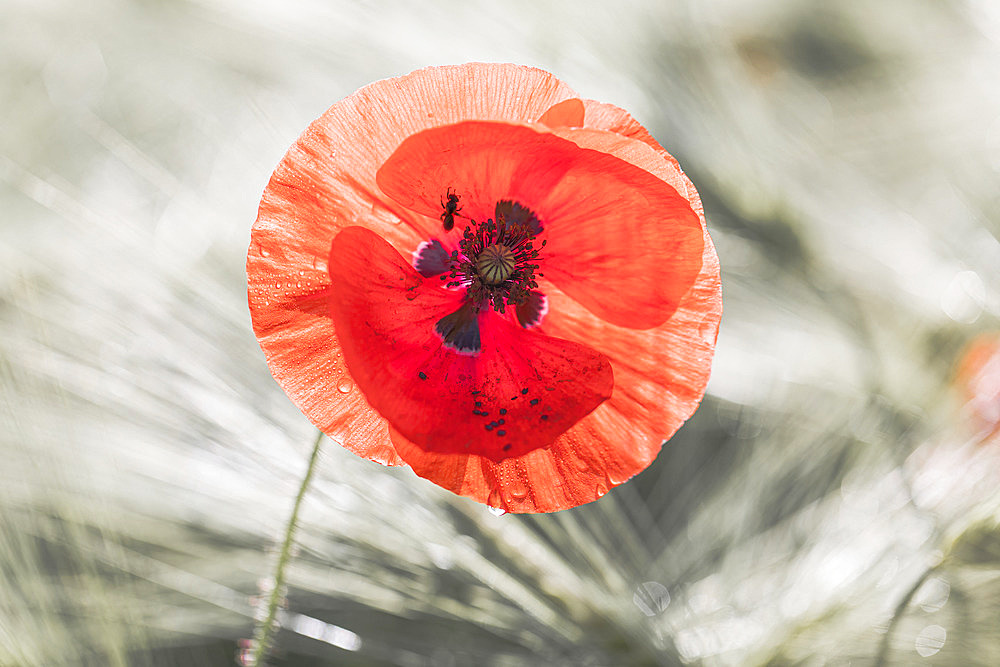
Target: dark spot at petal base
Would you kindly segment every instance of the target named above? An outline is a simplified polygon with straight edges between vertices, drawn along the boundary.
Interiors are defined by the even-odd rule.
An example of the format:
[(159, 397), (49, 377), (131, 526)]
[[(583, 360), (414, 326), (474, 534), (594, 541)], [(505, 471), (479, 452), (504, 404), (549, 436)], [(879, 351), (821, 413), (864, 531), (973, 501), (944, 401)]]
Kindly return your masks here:
[(530, 209), (517, 202), (509, 200), (501, 200), (496, 203), (495, 210), (495, 219), (498, 221), (502, 219), (509, 225), (527, 225), (533, 236), (539, 234), (542, 230), (542, 225), (536, 214)]
[(481, 341), (478, 317), (472, 304), (467, 301), (456, 311), (440, 319), (435, 325), (435, 331), (442, 339), (445, 346), (455, 350), (462, 354), (473, 355), (481, 352)]
[(540, 292), (530, 291), (526, 301), (517, 305), (515, 311), (518, 323), (525, 328), (530, 328), (538, 325), (548, 311), (548, 305), (547, 298)]
[(425, 277), (430, 277), (442, 274), (450, 269), (450, 257), (438, 239), (427, 241), (421, 242), (417, 249), (413, 254), (412, 264), (419, 274)]

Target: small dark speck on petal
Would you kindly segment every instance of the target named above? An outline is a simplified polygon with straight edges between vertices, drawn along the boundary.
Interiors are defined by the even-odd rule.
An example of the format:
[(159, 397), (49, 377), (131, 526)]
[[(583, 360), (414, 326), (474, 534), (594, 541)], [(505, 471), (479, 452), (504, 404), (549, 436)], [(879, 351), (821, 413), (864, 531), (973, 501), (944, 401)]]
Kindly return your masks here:
[(526, 395), (527, 394), (529, 390), (528, 388), (525, 388), (521, 390), (521, 394), (524, 395)]
[(480, 408), (482, 407), (482, 402), (478, 401), (474, 403), (475, 407)]
[(508, 451), (512, 448), (512, 444), (510, 443), (507, 444), (502, 447), (503, 451)]
[(494, 425), (493, 423), (489, 423), (485, 425), (485, 429), (488, 431), (492, 431), (493, 427), (494, 429)]
[(504, 430), (498, 430), (496, 434), (500, 437), (502, 437), (506, 435), (506, 431)]
[(539, 418), (542, 420), (547, 421), (550, 415), (544, 414)]
[(422, 380), (426, 380), (427, 379), (427, 375), (422, 371), (418, 373), (418, 377)]
[(539, 399), (535, 398), (536, 399), (532, 399), (530, 402), (531, 405), (536, 405), (539, 403)]
[(497, 422), (498, 425), (503, 425), (505, 422), (505, 420), (503, 419), (499, 419)]
[(501, 415), (505, 415), (507, 412), (507, 410), (503, 408), (502, 407), (499, 411), (499, 412)]

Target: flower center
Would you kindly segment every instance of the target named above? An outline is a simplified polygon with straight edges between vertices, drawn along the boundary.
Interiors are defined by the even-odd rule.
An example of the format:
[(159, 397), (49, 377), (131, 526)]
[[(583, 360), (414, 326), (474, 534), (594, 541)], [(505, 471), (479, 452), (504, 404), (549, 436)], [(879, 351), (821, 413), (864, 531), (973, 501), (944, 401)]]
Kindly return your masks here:
[(499, 244), (494, 244), (485, 248), (476, 259), (476, 270), (483, 282), (492, 286), (499, 285), (511, 277), (515, 268), (515, 256), (512, 250), (505, 245)]
[(497, 206), (496, 221), (489, 219), (484, 222), (471, 221), (465, 229), (457, 251), (452, 251), (450, 273), (441, 277), (449, 280), (447, 287), (466, 287), (468, 301), (476, 313), (488, 305), (502, 314), (507, 305), (519, 305), (527, 302), (530, 292), (539, 285), (535, 280), (539, 250), (545, 243), (535, 249), (534, 240), (541, 228), (535, 216), (526, 209), (510, 202), (502, 202)]

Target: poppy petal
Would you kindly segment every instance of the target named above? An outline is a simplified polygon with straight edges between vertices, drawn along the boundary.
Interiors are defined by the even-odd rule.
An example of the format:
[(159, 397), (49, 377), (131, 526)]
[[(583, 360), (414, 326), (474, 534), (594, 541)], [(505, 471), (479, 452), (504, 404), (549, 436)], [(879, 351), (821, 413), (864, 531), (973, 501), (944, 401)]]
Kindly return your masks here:
[(587, 346), (525, 330), (490, 311), (479, 314), (482, 349), (479, 354), (460, 354), (444, 345), (434, 326), (444, 315), (458, 311), (464, 294), (447, 290), (417, 274), (396, 250), (377, 235), (359, 226), (342, 230), (331, 246), (329, 266), (332, 285), (329, 309), (351, 374), (370, 404), (406, 438), (429, 452), (475, 454), (493, 460), (517, 456), (550, 443), (612, 394), (613, 378), (610, 363)]
[(290, 295), (281, 300), (250, 294), (250, 306), (256, 335), (266, 355), (272, 374), (278, 383), (315, 425), (332, 438), (360, 456), (388, 465), (403, 465), (392, 446), (385, 421), (369, 407), (365, 398), (355, 387), (353, 380), (342, 362), (328, 311), (329, 286), (318, 286), (311, 273), (299, 283), (311, 291), (301, 295)]
[(700, 404), (709, 378), (722, 309), (718, 259), (707, 233), (703, 271), (672, 317), (660, 327), (650, 330), (637, 330), (619, 327), (595, 317), (567, 296), (559, 293), (550, 293), (550, 311), (539, 329), (550, 335), (580, 336), (612, 360), (616, 381), (612, 397), (558, 440), (549, 448), (557, 459), (585, 463), (594, 476), (603, 476), (608, 486), (618, 485), (643, 469), (654, 459), (665, 439), (669, 439)]
[[(690, 204), (704, 224), (704, 213), (702, 203), (694, 185), (681, 169), (679, 162), (662, 147), (645, 128), (626, 111), (614, 105), (585, 99), (586, 129), (608, 131), (628, 138), (637, 140), (651, 147), (661, 159), (656, 163), (643, 159), (633, 163), (657, 175), (677, 190)], [(630, 159), (617, 152), (612, 152), (623, 159)], [(596, 148), (583, 142), (583, 147)]]
[(625, 110), (615, 105), (587, 99), (583, 101), (587, 121), (585, 125), (586, 129), (609, 131), (630, 138), (642, 141), (658, 152), (661, 152), (672, 161), (677, 161), (670, 157), (648, 131)]
[[(596, 318), (565, 295), (557, 292), (550, 293), (550, 311), (539, 329), (551, 335), (578, 336), (611, 358), (617, 382), (612, 397), (546, 449), (572, 479), (563, 484), (582, 492), (594, 485), (595, 490), (620, 484), (646, 467), (656, 456), (664, 440), (672, 436), (700, 404), (709, 376), (722, 310), (722, 302), (719, 261), (706, 228), (701, 271), (671, 318), (658, 328), (645, 331), (620, 328)], [(582, 147), (607, 151), (676, 185), (700, 215), (702, 208), (697, 191), (665, 150), (630, 138), (599, 131), (566, 131)], [(588, 108), (588, 119), (601, 118)], [(619, 443), (620, 449), (609, 449), (608, 443)]]
[(538, 123), (546, 125), (553, 128), (562, 127), (580, 127), (584, 126), (585, 109), (583, 101), (578, 98), (571, 98), (562, 101), (552, 106), (538, 119)]
[(492, 216), (496, 201), (509, 200), (530, 208), (542, 222), (548, 244), (540, 260), (545, 277), (598, 316), (623, 327), (642, 329), (658, 326), (670, 316), (699, 273), (704, 243), (700, 221), (687, 200), (662, 179), (613, 155), (581, 147), (564, 138), (523, 125), (472, 121), (423, 131), (406, 139), (376, 174), (380, 190), (400, 204), (422, 215), (430, 215), (438, 205), (439, 191), (460, 186), (469, 217), (480, 221)]

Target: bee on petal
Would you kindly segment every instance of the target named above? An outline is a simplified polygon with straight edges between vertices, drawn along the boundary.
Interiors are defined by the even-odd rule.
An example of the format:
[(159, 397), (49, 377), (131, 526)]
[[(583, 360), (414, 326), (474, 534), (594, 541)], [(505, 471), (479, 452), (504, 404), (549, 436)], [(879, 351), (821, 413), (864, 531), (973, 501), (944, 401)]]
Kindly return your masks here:
[(453, 193), (449, 187), (446, 193), (447, 201), (441, 200), (441, 204), (443, 211), (440, 217), (442, 221), (444, 230), (449, 232), (454, 226), (454, 218), (461, 209), (458, 205), (460, 199), (459, 195)]

